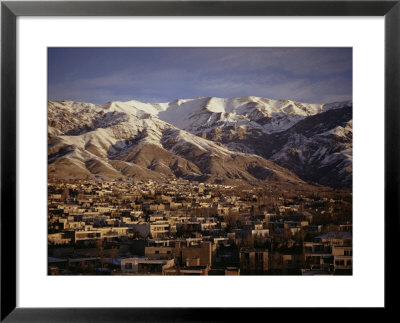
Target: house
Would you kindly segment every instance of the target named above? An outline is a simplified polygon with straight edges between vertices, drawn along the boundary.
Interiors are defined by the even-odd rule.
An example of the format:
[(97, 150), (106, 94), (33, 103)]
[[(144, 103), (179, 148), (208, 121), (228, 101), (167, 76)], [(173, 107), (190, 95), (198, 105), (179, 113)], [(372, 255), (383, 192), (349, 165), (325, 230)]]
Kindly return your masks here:
[(338, 275), (340, 274), (344, 274), (351, 275), (352, 273), (352, 246), (333, 246), (332, 249), (332, 254), (334, 258), (334, 273)]
[(145, 238), (146, 238), (151, 235), (152, 238), (163, 237), (168, 236), (170, 231), (170, 224), (166, 221), (157, 221), (153, 222), (143, 222), (132, 224), (130, 226), (133, 230), (139, 233), (140, 237)]
[(319, 242), (304, 242), (303, 246), (304, 252), (305, 264), (308, 269), (315, 270), (329, 271), (333, 270), (333, 262), (332, 249), (330, 245), (325, 243)]
[(240, 268), (234, 267), (227, 267), (225, 270), (225, 276), (239, 276), (240, 274)]
[(343, 231), (334, 231), (315, 237), (314, 242), (304, 242), (304, 252), (306, 267), (313, 270), (321, 270), (335, 273), (336, 274), (352, 274), (352, 236), (351, 232)]
[(141, 274), (162, 274), (167, 269), (173, 267), (175, 263), (174, 259), (150, 259), (146, 257), (144, 258), (135, 257), (133, 258), (129, 258), (121, 259), (121, 269), (122, 273)]
[(177, 258), (181, 255), (179, 255), (179, 251), (174, 247), (166, 246), (147, 246), (149, 247), (145, 247), (145, 256), (151, 259), (157, 258), (162, 259), (166, 259)]
[(214, 250), (215, 252), (215, 245), (208, 241), (202, 241), (199, 245), (189, 246), (184, 246), (181, 250), (182, 263), (186, 263), (187, 258), (188, 259), (195, 258), (199, 258), (199, 265), (202, 266), (211, 266), (212, 264), (212, 255)]
[(268, 255), (268, 251), (269, 250), (265, 249), (242, 248), (240, 251), (240, 272), (245, 275), (248, 274), (264, 274), (268, 271), (269, 267)]
[(75, 242), (84, 241), (90, 242), (91, 241), (101, 240), (102, 238), (101, 234), (102, 234), (100, 230), (88, 230), (86, 231), (75, 231), (75, 235), (74, 240)]
[(48, 244), (51, 245), (59, 245), (71, 243), (72, 240), (71, 237), (67, 237), (67, 233), (65, 232), (57, 232), (59, 233), (48, 234)]

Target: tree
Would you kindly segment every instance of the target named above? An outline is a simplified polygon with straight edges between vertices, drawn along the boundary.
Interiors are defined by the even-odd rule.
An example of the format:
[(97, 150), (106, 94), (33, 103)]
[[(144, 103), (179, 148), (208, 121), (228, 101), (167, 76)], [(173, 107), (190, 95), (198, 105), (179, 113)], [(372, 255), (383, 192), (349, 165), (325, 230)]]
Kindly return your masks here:
[(283, 234), (283, 239), (286, 240), (290, 240), (292, 237), (292, 233), (290, 229), (289, 228), (285, 228), (287, 229), (284, 229)]
[(104, 240), (100, 239), (96, 241), (96, 245), (98, 250), (101, 262), (101, 266), (103, 269), (104, 256), (104, 252), (103, 254), (104, 248), (103, 241)]
[(66, 186), (66, 188), (64, 188), (62, 195), (62, 199), (67, 200), (67, 199), (69, 196), (69, 190)]
[(234, 212), (230, 209), (229, 208), (229, 213), (223, 217), (225, 222), (227, 223), (227, 227), (226, 230), (227, 232), (231, 232), (232, 229), (237, 227), (237, 223), (239, 219), (239, 215), (238, 212)]

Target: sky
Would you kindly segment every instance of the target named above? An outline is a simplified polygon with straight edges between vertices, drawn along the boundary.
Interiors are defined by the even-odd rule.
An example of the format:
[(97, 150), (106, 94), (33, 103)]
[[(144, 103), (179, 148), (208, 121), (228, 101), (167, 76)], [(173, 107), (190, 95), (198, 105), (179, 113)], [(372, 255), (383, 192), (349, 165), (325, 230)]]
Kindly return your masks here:
[(144, 102), (169, 102), (178, 99), (185, 99), (199, 97), (214, 97), (229, 98), (247, 96), (256, 96), (274, 99), (289, 99), (301, 102), (314, 103), (327, 103), (352, 99), (352, 48), (302, 48), (286, 47), (282, 48), (256, 47), (170, 48), (166, 47), (140, 48), (73, 48), (48, 48), (48, 99), (53, 101), (70, 100), (100, 104), (104, 104), (110, 101), (121, 101), (138, 100)]

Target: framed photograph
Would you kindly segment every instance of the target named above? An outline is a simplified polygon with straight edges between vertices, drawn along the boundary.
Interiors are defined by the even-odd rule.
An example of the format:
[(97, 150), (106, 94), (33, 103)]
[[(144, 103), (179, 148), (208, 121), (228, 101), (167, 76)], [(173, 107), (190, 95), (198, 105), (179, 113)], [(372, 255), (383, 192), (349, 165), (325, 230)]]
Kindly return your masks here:
[(395, 249), (389, 238), (398, 234), (398, 157), (400, 4), (396, 1), (105, 1), (43, 2), (3, 1), (1, 8), (1, 74), (1, 320), (6, 322), (33, 321), (71, 322), (180, 321), (234, 321), (243, 315), (266, 315), (268, 311), (292, 308), (362, 308), (391, 309), (395, 305), (389, 290), (399, 282), (388, 262)]

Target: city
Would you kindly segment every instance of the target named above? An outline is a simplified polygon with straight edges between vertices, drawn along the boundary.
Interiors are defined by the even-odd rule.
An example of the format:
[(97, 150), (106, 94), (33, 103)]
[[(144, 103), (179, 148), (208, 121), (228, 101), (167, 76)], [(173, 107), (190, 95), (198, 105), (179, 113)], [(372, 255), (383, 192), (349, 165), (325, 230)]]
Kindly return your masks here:
[[(48, 275), (328, 275), (352, 275), (353, 157), (352, 48), (218, 47), (69, 48), (51, 47), (48, 51), (49, 89), (47, 106), (48, 188)], [(301, 92), (292, 88), (293, 84), (302, 84)], [(94, 56), (99, 64), (92, 65)], [(338, 72), (343, 77), (337, 82)]]
[(145, 181), (131, 182), (119, 180), (111, 182), (93, 179), (62, 180), (49, 178), (48, 189), (48, 275), (352, 275), (352, 195), (350, 190), (318, 189), (311, 191), (295, 191), (291, 188), (268, 186), (236, 186), (202, 183), (180, 179), (161, 182)]

